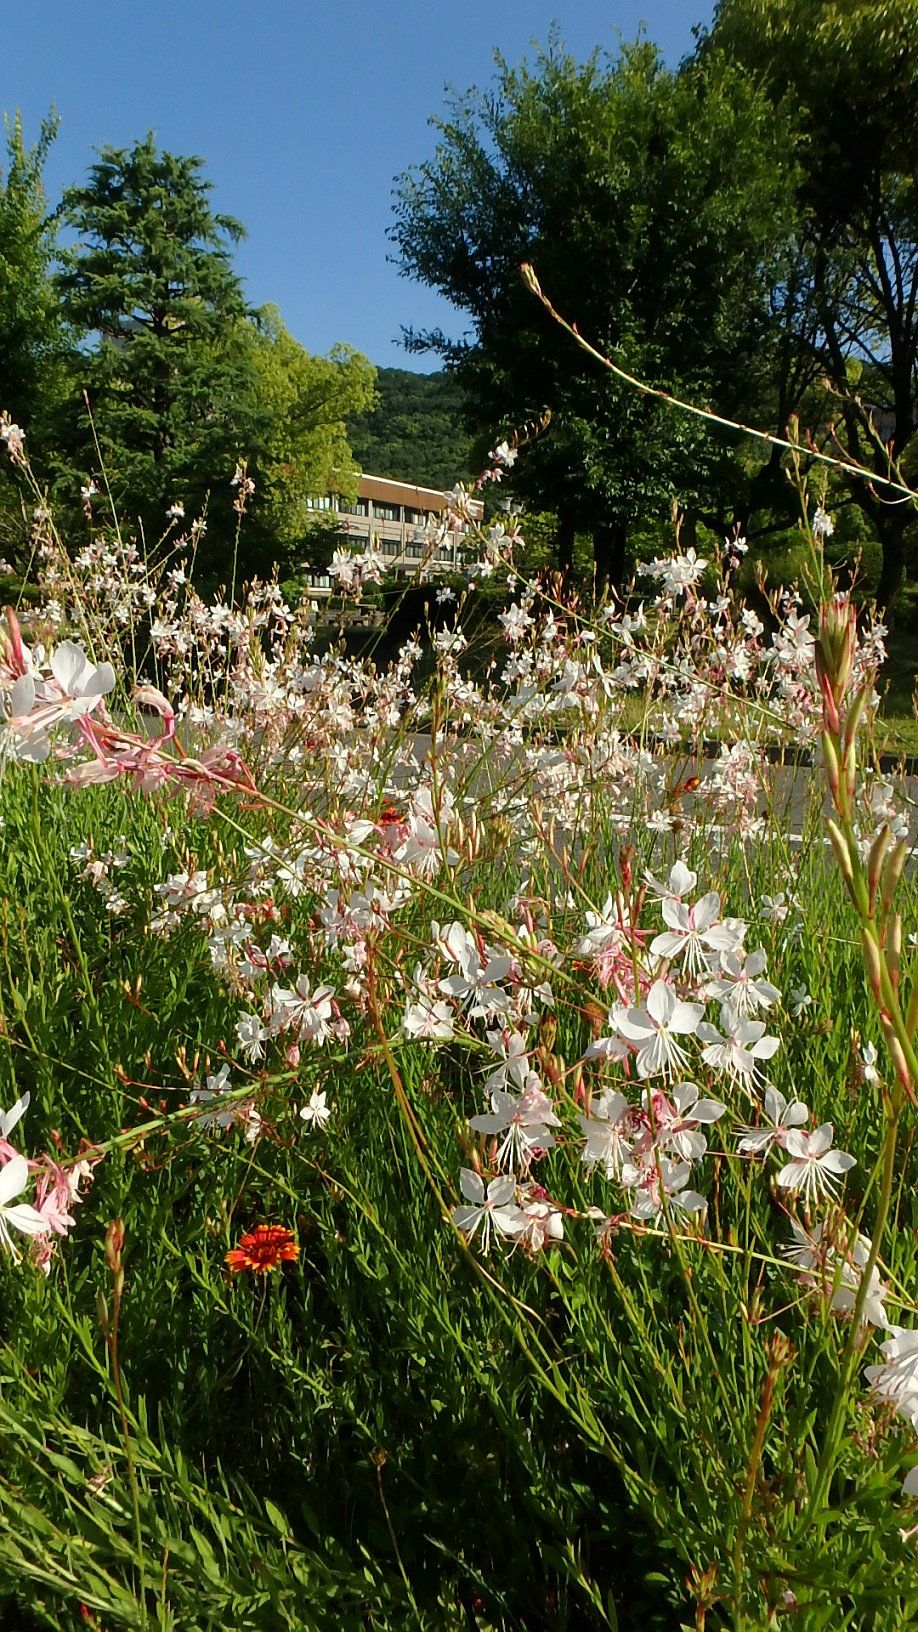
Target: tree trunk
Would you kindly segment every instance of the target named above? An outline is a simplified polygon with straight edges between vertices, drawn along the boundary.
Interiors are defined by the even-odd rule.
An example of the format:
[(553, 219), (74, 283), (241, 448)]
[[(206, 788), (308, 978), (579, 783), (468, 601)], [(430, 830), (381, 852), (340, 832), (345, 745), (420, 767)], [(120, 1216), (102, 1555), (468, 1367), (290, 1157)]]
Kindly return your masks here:
[(573, 556), (575, 537), (575, 524), (572, 512), (561, 510), (558, 515), (558, 522), (555, 538), (555, 544), (558, 568), (565, 578), (569, 576), (573, 563)]
[(876, 594), (878, 611), (885, 612), (902, 583), (905, 562), (904, 539), (905, 530), (911, 518), (911, 510), (900, 507), (874, 514), (873, 519), (882, 545), (882, 566)]
[(626, 564), (626, 548), (628, 532), (627, 522), (618, 518), (613, 518), (594, 529), (594, 566), (597, 594), (609, 585), (620, 586), (624, 580)]

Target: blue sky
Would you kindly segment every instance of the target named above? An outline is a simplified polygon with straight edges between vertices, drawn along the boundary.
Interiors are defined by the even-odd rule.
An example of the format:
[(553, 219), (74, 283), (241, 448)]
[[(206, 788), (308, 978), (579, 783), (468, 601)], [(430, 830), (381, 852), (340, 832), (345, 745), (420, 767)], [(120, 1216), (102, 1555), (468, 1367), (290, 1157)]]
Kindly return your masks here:
[(252, 303), (276, 302), (291, 332), (308, 350), (322, 352), (341, 339), (366, 352), (376, 364), (431, 369), (435, 361), (408, 357), (399, 344), (401, 326), (439, 326), (460, 334), (463, 319), (433, 293), (403, 278), (387, 262), (393, 177), (432, 152), (435, 138), (427, 119), (444, 109), (444, 86), (488, 85), (495, 47), (514, 63), (557, 22), (566, 47), (579, 58), (635, 36), (641, 21), (672, 64), (692, 48), (692, 23), (710, 19), (712, 0), (402, 0), (264, 0), (260, 7), (237, 0), (29, 0), (0, 34), (0, 110), (21, 109), (29, 142), (52, 103), (63, 124), (46, 172), (50, 196), (84, 176), (98, 144), (128, 145), (152, 128), (161, 147), (204, 157), (216, 207), (239, 218), (249, 231), (235, 261)]

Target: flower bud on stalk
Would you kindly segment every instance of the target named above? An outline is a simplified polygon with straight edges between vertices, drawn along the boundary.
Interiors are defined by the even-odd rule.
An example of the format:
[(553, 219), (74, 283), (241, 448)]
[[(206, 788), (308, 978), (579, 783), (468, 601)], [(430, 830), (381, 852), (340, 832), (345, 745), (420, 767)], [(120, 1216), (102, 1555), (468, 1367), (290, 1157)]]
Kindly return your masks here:
[(869, 898), (869, 909), (872, 917), (874, 915), (876, 900), (884, 861), (892, 836), (890, 826), (886, 823), (880, 830), (871, 849), (868, 862), (867, 874)]
[(851, 858), (846, 839), (834, 821), (828, 820), (827, 827), (834, 852), (844, 881), (855, 906), (859, 905), (854, 888), (854, 874)]
[(7, 607), (5, 611), (9, 631), (0, 630), (0, 669), (5, 670), (8, 676), (13, 680), (23, 677), (27, 672), (27, 667), (19, 623), (15, 613), (11, 607)]
[(916, 1030), (918, 1026), (918, 979), (914, 979), (906, 1016), (906, 1029), (910, 1039), (914, 1039)]
[(891, 1021), (886, 1013), (881, 1012), (880, 1018), (885, 1040), (896, 1074), (909, 1097), (914, 1101), (914, 1094), (910, 1071), (902, 1049), (894, 1030)]
[(889, 976), (894, 992), (898, 993), (902, 942), (902, 925), (901, 916), (897, 913), (892, 915), (888, 926), (886, 946), (886, 962)]
[(824, 759), (824, 766), (829, 787), (833, 801), (837, 806), (840, 774), (838, 755), (834, 740), (827, 730), (823, 730), (821, 737)]
[(120, 1298), (124, 1279), (122, 1256), (125, 1236), (123, 1220), (119, 1217), (110, 1222), (106, 1235), (105, 1246), (106, 1264), (113, 1277), (113, 1288), (116, 1304)]
[(821, 605), (815, 653), (817, 674), (822, 692), (827, 729), (837, 734), (840, 728), (839, 710), (847, 690), (853, 668), (856, 639), (856, 613), (848, 596), (837, 596)]
[(880, 904), (881, 916), (885, 918), (891, 904), (892, 898), (900, 879), (907, 853), (907, 845), (905, 840), (900, 840), (885, 863), (881, 877)]
[(882, 1004), (882, 967), (880, 949), (875, 939), (873, 926), (865, 926), (862, 931), (862, 946), (870, 987), (878, 1004)]

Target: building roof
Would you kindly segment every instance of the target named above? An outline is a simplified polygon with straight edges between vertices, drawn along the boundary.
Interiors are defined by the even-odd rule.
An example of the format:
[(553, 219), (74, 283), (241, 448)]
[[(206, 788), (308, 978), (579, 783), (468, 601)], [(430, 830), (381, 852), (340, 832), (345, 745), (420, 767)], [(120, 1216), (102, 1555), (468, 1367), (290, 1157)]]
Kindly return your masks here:
[[(451, 501), (451, 494), (441, 491), (384, 477), (363, 473), (360, 478), (358, 491), (360, 498), (400, 505), (427, 511), (444, 511)], [(483, 515), (483, 503), (478, 500), (471, 500), (472, 515)]]

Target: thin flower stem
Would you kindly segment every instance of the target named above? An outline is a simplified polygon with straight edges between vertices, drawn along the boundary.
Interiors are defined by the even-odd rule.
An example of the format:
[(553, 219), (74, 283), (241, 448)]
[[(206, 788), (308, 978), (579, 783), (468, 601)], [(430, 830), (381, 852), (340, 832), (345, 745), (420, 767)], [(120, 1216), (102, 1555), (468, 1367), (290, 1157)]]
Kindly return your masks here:
[(525, 262), (521, 269), (525, 284), (539, 300), (552, 318), (574, 339), (578, 346), (623, 382), (641, 393), (680, 411), (691, 414), (712, 424), (750, 436), (767, 444), (816, 461), (826, 466), (893, 491), (913, 502), (918, 495), (903, 483), (879, 475), (867, 467), (822, 452), (810, 446), (755, 428), (679, 398), (632, 375), (591, 344), (579, 331), (556, 310), (539, 285), (534, 269)]
[(802, 1517), (802, 1529), (806, 1529), (825, 1499), (837, 1464), (849, 1395), (859, 1357), (859, 1347), (862, 1316), (880, 1254), (880, 1248), (890, 1209), (895, 1173), (898, 1126), (904, 1099), (902, 1093), (897, 1091), (888, 1119), (884, 1137), (883, 1166), (880, 1192), (869, 1253), (860, 1274), (860, 1280), (851, 1314), (849, 1331), (842, 1355), (838, 1380), (814, 1480)]

